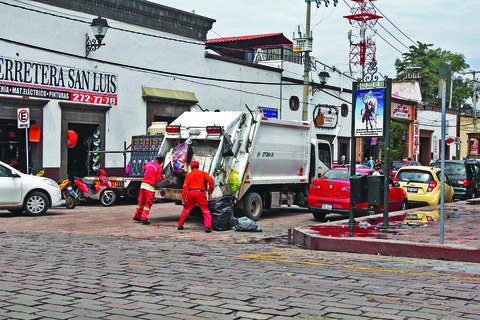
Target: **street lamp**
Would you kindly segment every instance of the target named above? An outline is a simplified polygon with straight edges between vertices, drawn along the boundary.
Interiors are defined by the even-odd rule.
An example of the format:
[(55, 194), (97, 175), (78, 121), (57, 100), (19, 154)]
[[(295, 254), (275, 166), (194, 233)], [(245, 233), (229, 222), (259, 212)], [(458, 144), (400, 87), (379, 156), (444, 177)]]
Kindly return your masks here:
[(318, 75), (319, 77), (320, 83), (323, 87), (324, 86), (330, 77), (329, 73), (325, 71), (321, 71)]
[(102, 43), (102, 41), (109, 27), (106, 19), (104, 19), (99, 16), (99, 17), (93, 19), (91, 24), (90, 25), (92, 29), (92, 31), (95, 37), (95, 39), (89, 39), (88, 34), (86, 34), (86, 57), (91, 51), (95, 51), (97, 50), (106, 43)]

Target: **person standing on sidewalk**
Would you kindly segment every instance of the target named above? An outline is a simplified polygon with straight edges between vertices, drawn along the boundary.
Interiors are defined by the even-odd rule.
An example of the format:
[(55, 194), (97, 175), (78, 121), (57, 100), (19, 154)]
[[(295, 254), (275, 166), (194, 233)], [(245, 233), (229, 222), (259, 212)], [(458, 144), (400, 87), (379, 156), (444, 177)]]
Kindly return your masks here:
[(184, 206), (178, 224), (178, 230), (183, 230), (184, 222), (193, 206), (196, 204), (201, 208), (204, 218), (205, 232), (211, 232), (211, 215), (208, 206), (207, 198), (205, 192), (205, 183), (208, 183), (208, 194), (210, 195), (213, 191), (213, 179), (206, 172), (199, 170), (199, 161), (192, 161), (190, 165), (192, 170), (186, 176), (182, 191), (182, 203)]
[(139, 194), (138, 202), (133, 220), (139, 222), (146, 225), (150, 224), (150, 221), (148, 219), (149, 213), (154, 200), (155, 194), (155, 189), (156, 183), (163, 180), (163, 170), (162, 165), (164, 161), (164, 157), (162, 155), (158, 155), (155, 160), (144, 165), (143, 169), (145, 172), (144, 177), (143, 177)]

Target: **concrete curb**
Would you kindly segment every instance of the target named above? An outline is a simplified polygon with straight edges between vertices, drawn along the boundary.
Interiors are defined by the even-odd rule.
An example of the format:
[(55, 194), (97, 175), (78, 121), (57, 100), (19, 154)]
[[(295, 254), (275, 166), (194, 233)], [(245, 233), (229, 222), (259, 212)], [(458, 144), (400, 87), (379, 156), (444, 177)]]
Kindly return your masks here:
[(305, 228), (295, 228), (293, 231), (293, 244), (315, 250), (320, 250), (359, 253), (411, 257), (416, 258), (439, 259), (470, 262), (480, 262), (480, 249), (468, 248), (462, 246), (450, 245), (440, 245), (417, 243), (402, 241), (389, 240), (365, 238), (339, 238), (320, 236), (312, 233), (311, 229)]
[[(321, 235), (313, 229), (317, 226), (333, 227), (338, 226), (348, 226), (348, 219), (331, 223), (316, 224), (309, 227), (303, 227), (295, 228), (289, 231), (289, 242), (296, 245), (315, 250), (320, 250), (398, 256), (418, 258), (437, 259), (471, 262), (480, 262), (480, 249), (479, 242), (439, 244), (431, 242), (439, 238), (433, 238), (432, 231), (425, 231), (425, 239), (410, 239), (406, 241), (400, 236), (395, 238), (388, 233), (379, 231), (379, 236), (364, 237), (358, 236), (351, 236), (347, 233), (339, 236), (331, 236)], [(472, 204), (478, 204), (478, 199), (446, 204), (444, 209), (456, 212), (471, 212), (470, 221), (464, 217), (451, 223), (449, 232), (457, 240), (464, 240), (466, 229), (469, 225), (477, 225), (479, 216), (476, 208)], [(424, 211), (439, 209), (439, 205), (425, 207), (390, 213), (389, 218), (420, 210)], [(355, 219), (357, 223), (383, 217), (381, 215), (359, 217)], [(480, 239), (474, 231), (475, 238)]]

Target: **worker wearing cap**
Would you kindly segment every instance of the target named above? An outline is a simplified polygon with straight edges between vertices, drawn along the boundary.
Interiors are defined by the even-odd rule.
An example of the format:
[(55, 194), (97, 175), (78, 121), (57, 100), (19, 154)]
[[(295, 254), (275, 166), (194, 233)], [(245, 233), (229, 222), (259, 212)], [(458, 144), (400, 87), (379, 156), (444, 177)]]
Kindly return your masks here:
[(205, 192), (205, 181), (208, 185), (208, 193), (211, 194), (213, 190), (213, 179), (206, 172), (199, 170), (199, 161), (192, 161), (190, 165), (192, 170), (186, 176), (182, 191), (182, 203), (184, 207), (181, 213), (180, 219), (178, 223), (178, 230), (183, 230), (184, 221), (195, 204), (198, 204), (203, 213), (204, 218), (205, 232), (211, 232), (211, 215), (208, 209), (208, 204)]
[(163, 172), (162, 163), (164, 162), (164, 158), (162, 155), (158, 155), (155, 160), (144, 165), (143, 169), (145, 173), (141, 184), (137, 206), (133, 220), (139, 222), (146, 225), (150, 224), (148, 218), (150, 210), (154, 200), (155, 194), (155, 187), (156, 183), (163, 180)]

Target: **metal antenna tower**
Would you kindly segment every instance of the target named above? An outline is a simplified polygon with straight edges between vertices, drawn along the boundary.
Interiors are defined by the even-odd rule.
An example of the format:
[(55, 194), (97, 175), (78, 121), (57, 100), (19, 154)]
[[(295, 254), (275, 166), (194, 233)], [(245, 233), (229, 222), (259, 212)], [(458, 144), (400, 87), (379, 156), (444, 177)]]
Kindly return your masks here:
[(349, 31), (348, 36), (350, 43), (350, 51), (349, 58), (350, 70), (355, 69), (362, 80), (364, 77), (366, 72), (366, 68), (372, 67), (376, 68), (376, 45), (374, 38), (376, 31), (375, 26), (377, 22), (382, 16), (377, 15), (375, 10), (371, 2), (377, 0), (350, 0), (354, 2), (354, 4), (350, 9), (351, 14), (343, 17), (347, 18), (354, 29)]

